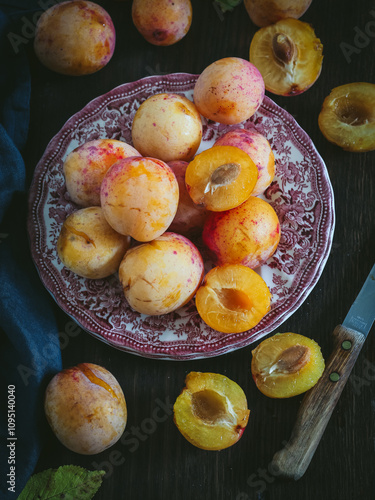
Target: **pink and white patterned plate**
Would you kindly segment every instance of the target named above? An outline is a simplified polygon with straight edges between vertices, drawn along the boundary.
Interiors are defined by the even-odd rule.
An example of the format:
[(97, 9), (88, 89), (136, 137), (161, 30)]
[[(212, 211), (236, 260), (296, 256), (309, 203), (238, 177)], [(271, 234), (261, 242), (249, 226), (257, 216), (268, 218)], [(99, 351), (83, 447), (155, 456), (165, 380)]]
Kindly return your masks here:
[[(131, 128), (133, 116), (141, 103), (150, 95), (162, 92), (182, 93), (191, 99), (197, 75), (178, 73), (161, 76), (153, 76), (122, 85), (93, 100), (67, 121), (60, 131), (50, 142), (36, 168), (29, 195), (29, 211), (28, 226), (32, 255), (42, 281), (61, 308), (91, 334), (118, 349), (150, 358), (184, 360), (217, 356), (248, 345), (273, 331), (301, 305), (320, 277), (330, 251), (335, 223), (333, 192), (325, 165), (309, 137), (289, 114), (267, 97), (255, 115), (239, 126), (246, 128), (254, 128), (267, 137), (275, 154), (277, 171), (275, 179), (263, 196), (276, 210), (281, 224), (281, 241), (275, 254), (258, 271), (265, 280), (272, 293), (271, 310), (253, 330), (237, 334), (226, 334), (215, 331), (202, 322), (192, 301), (181, 309), (164, 316), (145, 316), (131, 310), (125, 299), (117, 276), (99, 280), (91, 280), (78, 277), (63, 266), (57, 257), (56, 244), (62, 223), (68, 215), (79, 208), (71, 202), (66, 191), (62, 169), (66, 155), (79, 145), (91, 140), (102, 138), (118, 139), (131, 143)], [(210, 147), (218, 137), (233, 127), (222, 125), (203, 119), (204, 133), (199, 152)]]

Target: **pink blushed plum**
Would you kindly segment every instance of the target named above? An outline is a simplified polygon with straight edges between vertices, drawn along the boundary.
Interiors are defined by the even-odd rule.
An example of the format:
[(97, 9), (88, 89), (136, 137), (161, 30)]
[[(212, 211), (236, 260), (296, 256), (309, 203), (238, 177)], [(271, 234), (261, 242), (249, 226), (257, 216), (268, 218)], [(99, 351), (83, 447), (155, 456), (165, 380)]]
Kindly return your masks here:
[(237, 124), (251, 117), (257, 110), (263, 101), (265, 89), (263, 78), (259, 71), (253, 64), (246, 60), (235, 57), (228, 57), (216, 61), (204, 69), (198, 78), (194, 90), (194, 102), (199, 112), (208, 119), (224, 124)]
[(116, 36), (115, 29), (110, 15), (100, 6), (93, 2), (82, 0), (73, 0), (54, 5), (44, 12), (37, 23), (34, 44), (35, 53), (40, 62), (52, 71), (68, 75), (82, 75), (94, 73), (104, 67), (110, 60), (114, 52)]
[(100, 206), (100, 187), (105, 174), (112, 165), (120, 159), (135, 156), (140, 156), (137, 150), (127, 143), (118, 140), (106, 139), (99, 139), (87, 142), (78, 147), (68, 154), (63, 165), (63, 169), (67, 190), (72, 201), (83, 207)]
[(255, 130), (241, 128), (237, 128), (229, 131), (222, 136), (216, 141), (215, 146), (235, 146), (247, 153), (256, 165), (258, 170), (258, 178), (254, 189), (251, 195), (256, 196), (261, 195), (271, 183), (275, 175), (275, 158), (269, 142), (264, 136)]
[(202, 235), (203, 241), (211, 253), (216, 265), (231, 264), (241, 264), (250, 268), (254, 269), (265, 263), (275, 252), (280, 240), (280, 226), (277, 214), (270, 204), (258, 197), (250, 196), (249, 199), (236, 208), (222, 212), (211, 213), (205, 223)]
[(119, 270), (119, 277), (124, 290), (125, 297), (133, 310), (148, 315), (157, 315), (166, 314), (175, 310), (187, 303), (194, 295), (203, 278), (204, 270), (204, 265), (202, 257), (195, 245), (188, 239), (182, 235), (171, 232), (167, 232), (154, 240), (132, 248), (127, 251), (121, 263)]

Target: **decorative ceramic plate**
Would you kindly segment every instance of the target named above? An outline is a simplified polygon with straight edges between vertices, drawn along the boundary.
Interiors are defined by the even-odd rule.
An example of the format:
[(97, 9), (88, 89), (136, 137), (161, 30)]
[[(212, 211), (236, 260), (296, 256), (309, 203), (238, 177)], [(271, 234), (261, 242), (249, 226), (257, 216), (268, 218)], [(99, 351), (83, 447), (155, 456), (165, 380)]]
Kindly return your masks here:
[[(63, 177), (63, 163), (68, 153), (87, 141), (102, 138), (112, 138), (131, 143), (131, 129), (133, 116), (141, 103), (151, 95), (162, 92), (180, 93), (191, 99), (197, 75), (180, 73), (162, 76), (154, 76), (120, 86), (88, 103), (83, 109), (70, 118), (49, 144), (35, 171), (29, 197), (29, 217), (28, 224), (32, 255), (42, 281), (62, 309), (90, 333), (108, 344), (124, 351), (152, 358), (183, 360), (216, 356), (246, 346), (272, 332), (300, 306), (319, 279), (330, 251), (334, 227), (334, 205), (332, 188), (325, 165), (308, 136), (288, 113), (267, 97), (255, 115), (238, 126), (246, 128), (254, 128), (268, 138), (276, 158), (275, 180), (262, 196), (277, 212), (281, 227), (281, 241), (273, 257), (257, 270), (267, 283), (272, 294), (271, 310), (256, 327), (243, 333), (225, 334), (211, 329), (200, 319), (193, 301), (172, 313), (161, 316), (146, 316), (133, 311), (127, 303), (116, 275), (101, 280), (91, 280), (78, 277), (63, 266), (57, 255), (56, 244), (60, 229), (67, 216), (79, 208), (69, 200)], [(233, 127), (203, 120), (203, 138), (199, 152), (211, 146), (217, 138)]]

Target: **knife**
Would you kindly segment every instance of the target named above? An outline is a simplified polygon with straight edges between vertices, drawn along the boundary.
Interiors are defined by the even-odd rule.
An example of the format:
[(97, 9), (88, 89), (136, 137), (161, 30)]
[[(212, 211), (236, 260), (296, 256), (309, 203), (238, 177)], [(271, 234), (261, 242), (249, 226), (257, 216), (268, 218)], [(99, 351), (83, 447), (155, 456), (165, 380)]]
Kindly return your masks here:
[(334, 348), (321, 377), (315, 386), (307, 392), (301, 403), (291, 437), (284, 447), (274, 455), (271, 465), (276, 476), (297, 480), (302, 477), (309, 465), (343, 389), (348, 379), (356, 360), (375, 319), (375, 263), (362, 288), (342, 324), (337, 326), (333, 332), (334, 340)]

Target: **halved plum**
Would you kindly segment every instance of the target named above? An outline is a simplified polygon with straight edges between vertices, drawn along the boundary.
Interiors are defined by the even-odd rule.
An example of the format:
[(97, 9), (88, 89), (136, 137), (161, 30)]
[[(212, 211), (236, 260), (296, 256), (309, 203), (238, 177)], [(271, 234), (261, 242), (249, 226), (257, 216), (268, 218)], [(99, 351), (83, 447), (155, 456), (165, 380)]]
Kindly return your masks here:
[(312, 86), (319, 76), (321, 72), (323, 57), (323, 45), (316, 36), (313, 28), (307, 23), (290, 18), (262, 28), (255, 33), (250, 46), (250, 60), (259, 70), (263, 77), (266, 90), (278, 95), (288, 96), (297, 95), (305, 91)]
[(318, 120), (320, 130), (329, 141), (339, 146), (345, 150), (353, 152), (365, 152), (375, 150), (375, 84), (363, 82), (356, 82), (343, 85), (334, 88), (324, 101)]

